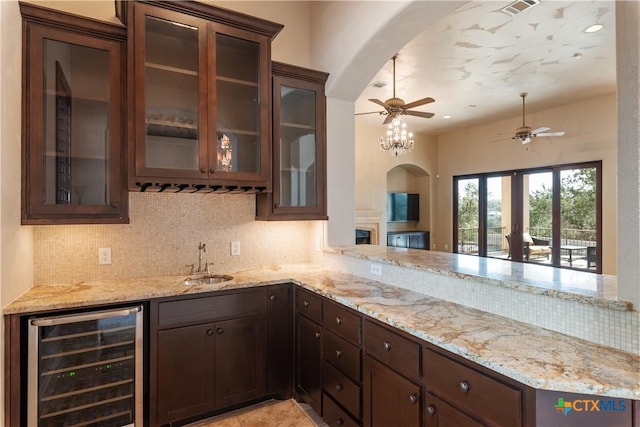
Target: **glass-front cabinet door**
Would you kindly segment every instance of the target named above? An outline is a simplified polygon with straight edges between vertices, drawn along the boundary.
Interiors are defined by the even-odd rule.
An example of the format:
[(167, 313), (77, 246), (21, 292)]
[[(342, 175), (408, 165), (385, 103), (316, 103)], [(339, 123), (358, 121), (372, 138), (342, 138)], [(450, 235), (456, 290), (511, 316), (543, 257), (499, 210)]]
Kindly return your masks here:
[(128, 222), (126, 188), (124, 184), (124, 164), (122, 157), (124, 144), (123, 119), (123, 46), (121, 41), (94, 37), (58, 28), (31, 22), (29, 13), (43, 13), (24, 5), (21, 10), (27, 22), (25, 36), (25, 138), (23, 142), (23, 224)]
[(328, 74), (273, 62), (273, 157), (274, 181), (273, 196), (259, 195), (258, 200), (257, 215), (258, 219), (326, 219), (326, 156), (325, 105), (324, 84)]
[(207, 174), (206, 139), (206, 98), (200, 94), (206, 93), (206, 22), (196, 18), (142, 5), (136, 5), (138, 9), (135, 25), (139, 30), (136, 35), (136, 77), (142, 77), (135, 84), (137, 99), (144, 108), (136, 108), (136, 171), (141, 175), (190, 177), (197, 178)]
[[(270, 98), (270, 38), (264, 34), (237, 27), (227, 19), (224, 25), (217, 16), (215, 7), (185, 3), (174, 3), (171, 10), (140, 3), (132, 4), (135, 24), (133, 28), (135, 73), (134, 82), (135, 136), (133, 173), (129, 181), (129, 187), (158, 190), (208, 189), (214, 184), (236, 188), (246, 186), (267, 189), (270, 183), (269, 114)], [(198, 7), (198, 14), (190, 9)]]

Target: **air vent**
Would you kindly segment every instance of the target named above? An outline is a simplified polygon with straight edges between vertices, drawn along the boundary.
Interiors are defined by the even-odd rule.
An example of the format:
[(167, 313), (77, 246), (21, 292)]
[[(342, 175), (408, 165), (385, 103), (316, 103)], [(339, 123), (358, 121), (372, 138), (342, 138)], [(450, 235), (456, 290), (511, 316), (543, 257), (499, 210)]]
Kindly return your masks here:
[(371, 84), (372, 87), (381, 88), (386, 86), (386, 83), (379, 81)]
[(501, 11), (511, 16), (513, 16), (537, 5), (540, 3), (540, 0), (517, 0), (501, 9)]

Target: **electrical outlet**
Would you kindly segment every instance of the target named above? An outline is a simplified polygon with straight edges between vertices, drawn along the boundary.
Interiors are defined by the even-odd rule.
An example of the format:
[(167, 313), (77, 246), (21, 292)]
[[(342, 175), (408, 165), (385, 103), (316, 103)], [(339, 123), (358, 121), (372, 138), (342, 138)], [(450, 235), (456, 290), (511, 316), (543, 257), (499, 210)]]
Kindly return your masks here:
[(109, 265), (112, 263), (111, 252), (111, 248), (99, 248), (99, 265)]
[(382, 266), (379, 264), (370, 263), (370, 274), (377, 276), (382, 276)]
[(238, 241), (232, 241), (230, 244), (230, 250), (231, 256), (239, 256), (240, 254), (240, 242)]

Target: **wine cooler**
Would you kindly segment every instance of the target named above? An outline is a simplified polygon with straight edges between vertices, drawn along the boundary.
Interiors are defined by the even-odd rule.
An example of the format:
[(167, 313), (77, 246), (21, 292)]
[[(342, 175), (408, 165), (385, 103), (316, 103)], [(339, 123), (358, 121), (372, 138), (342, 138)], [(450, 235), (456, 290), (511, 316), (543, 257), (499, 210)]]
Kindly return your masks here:
[(143, 306), (136, 306), (127, 308), (50, 317), (36, 317), (29, 319), (28, 388), (28, 427), (38, 427), (86, 426), (95, 427), (142, 426), (143, 397), (142, 382), (143, 334)]

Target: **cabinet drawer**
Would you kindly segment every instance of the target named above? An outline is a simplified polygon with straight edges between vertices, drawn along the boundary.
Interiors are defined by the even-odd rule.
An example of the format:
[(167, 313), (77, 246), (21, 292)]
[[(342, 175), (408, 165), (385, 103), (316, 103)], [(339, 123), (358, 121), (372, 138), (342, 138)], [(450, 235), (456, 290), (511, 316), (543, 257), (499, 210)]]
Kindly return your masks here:
[(472, 369), (430, 350), (425, 349), (423, 361), (424, 377), (429, 389), (442, 396), (452, 404), (461, 408), (473, 415), (483, 419), (494, 425), (522, 426), (522, 400), (521, 391)]
[(329, 303), (325, 301), (323, 305), (323, 311), (324, 327), (343, 337), (357, 345), (361, 345), (361, 317), (348, 309), (333, 303)]
[(366, 353), (370, 355), (395, 370), (406, 375), (411, 378), (419, 378), (420, 365), (420, 345), (391, 331), (372, 322), (365, 321), (364, 330), (364, 345)]
[(266, 292), (263, 288), (246, 292), (241, 291), (236, 293), (222, 295), (162, 302), (158, 303), (158, 328), (165, 328), (183, 324), (199, 323), (225, 319), (263, 314), (266, 312)]
[(295, 303), (297, 312), (302, 314), (314, 321), (318, 323), (322, 323), (322, 297), (311, 292), (296, 288), (296, 294)]
[(326, 361), (323, 367), (323, 389), (352, 414), (356, 418), (360, 417), (361, 402), (360, 397), (360, 386), (352, 381)]
[(424, 402), (425, 402), (424, 408), (425, 413), (424, 418), (424, 426), (427, 427), (453, 426), (458, 427), (483, 427), (482, 424), (468, 417), (463, 413), (447, 404), (430, 393), (426, 393)]
[(330, 426), (353, 427), (359, 427), (359, 423), (354, 420), (343, 410), (329, 397), (325, 393), (325, 397), (323, 403), (323, 418), (326, 423)]
[(328, 331), (325, 331), (323, 342), (323, 358), (352, 379), (356, 381), (360, 381), (361, 361), (360, 349), (356, 346)]

